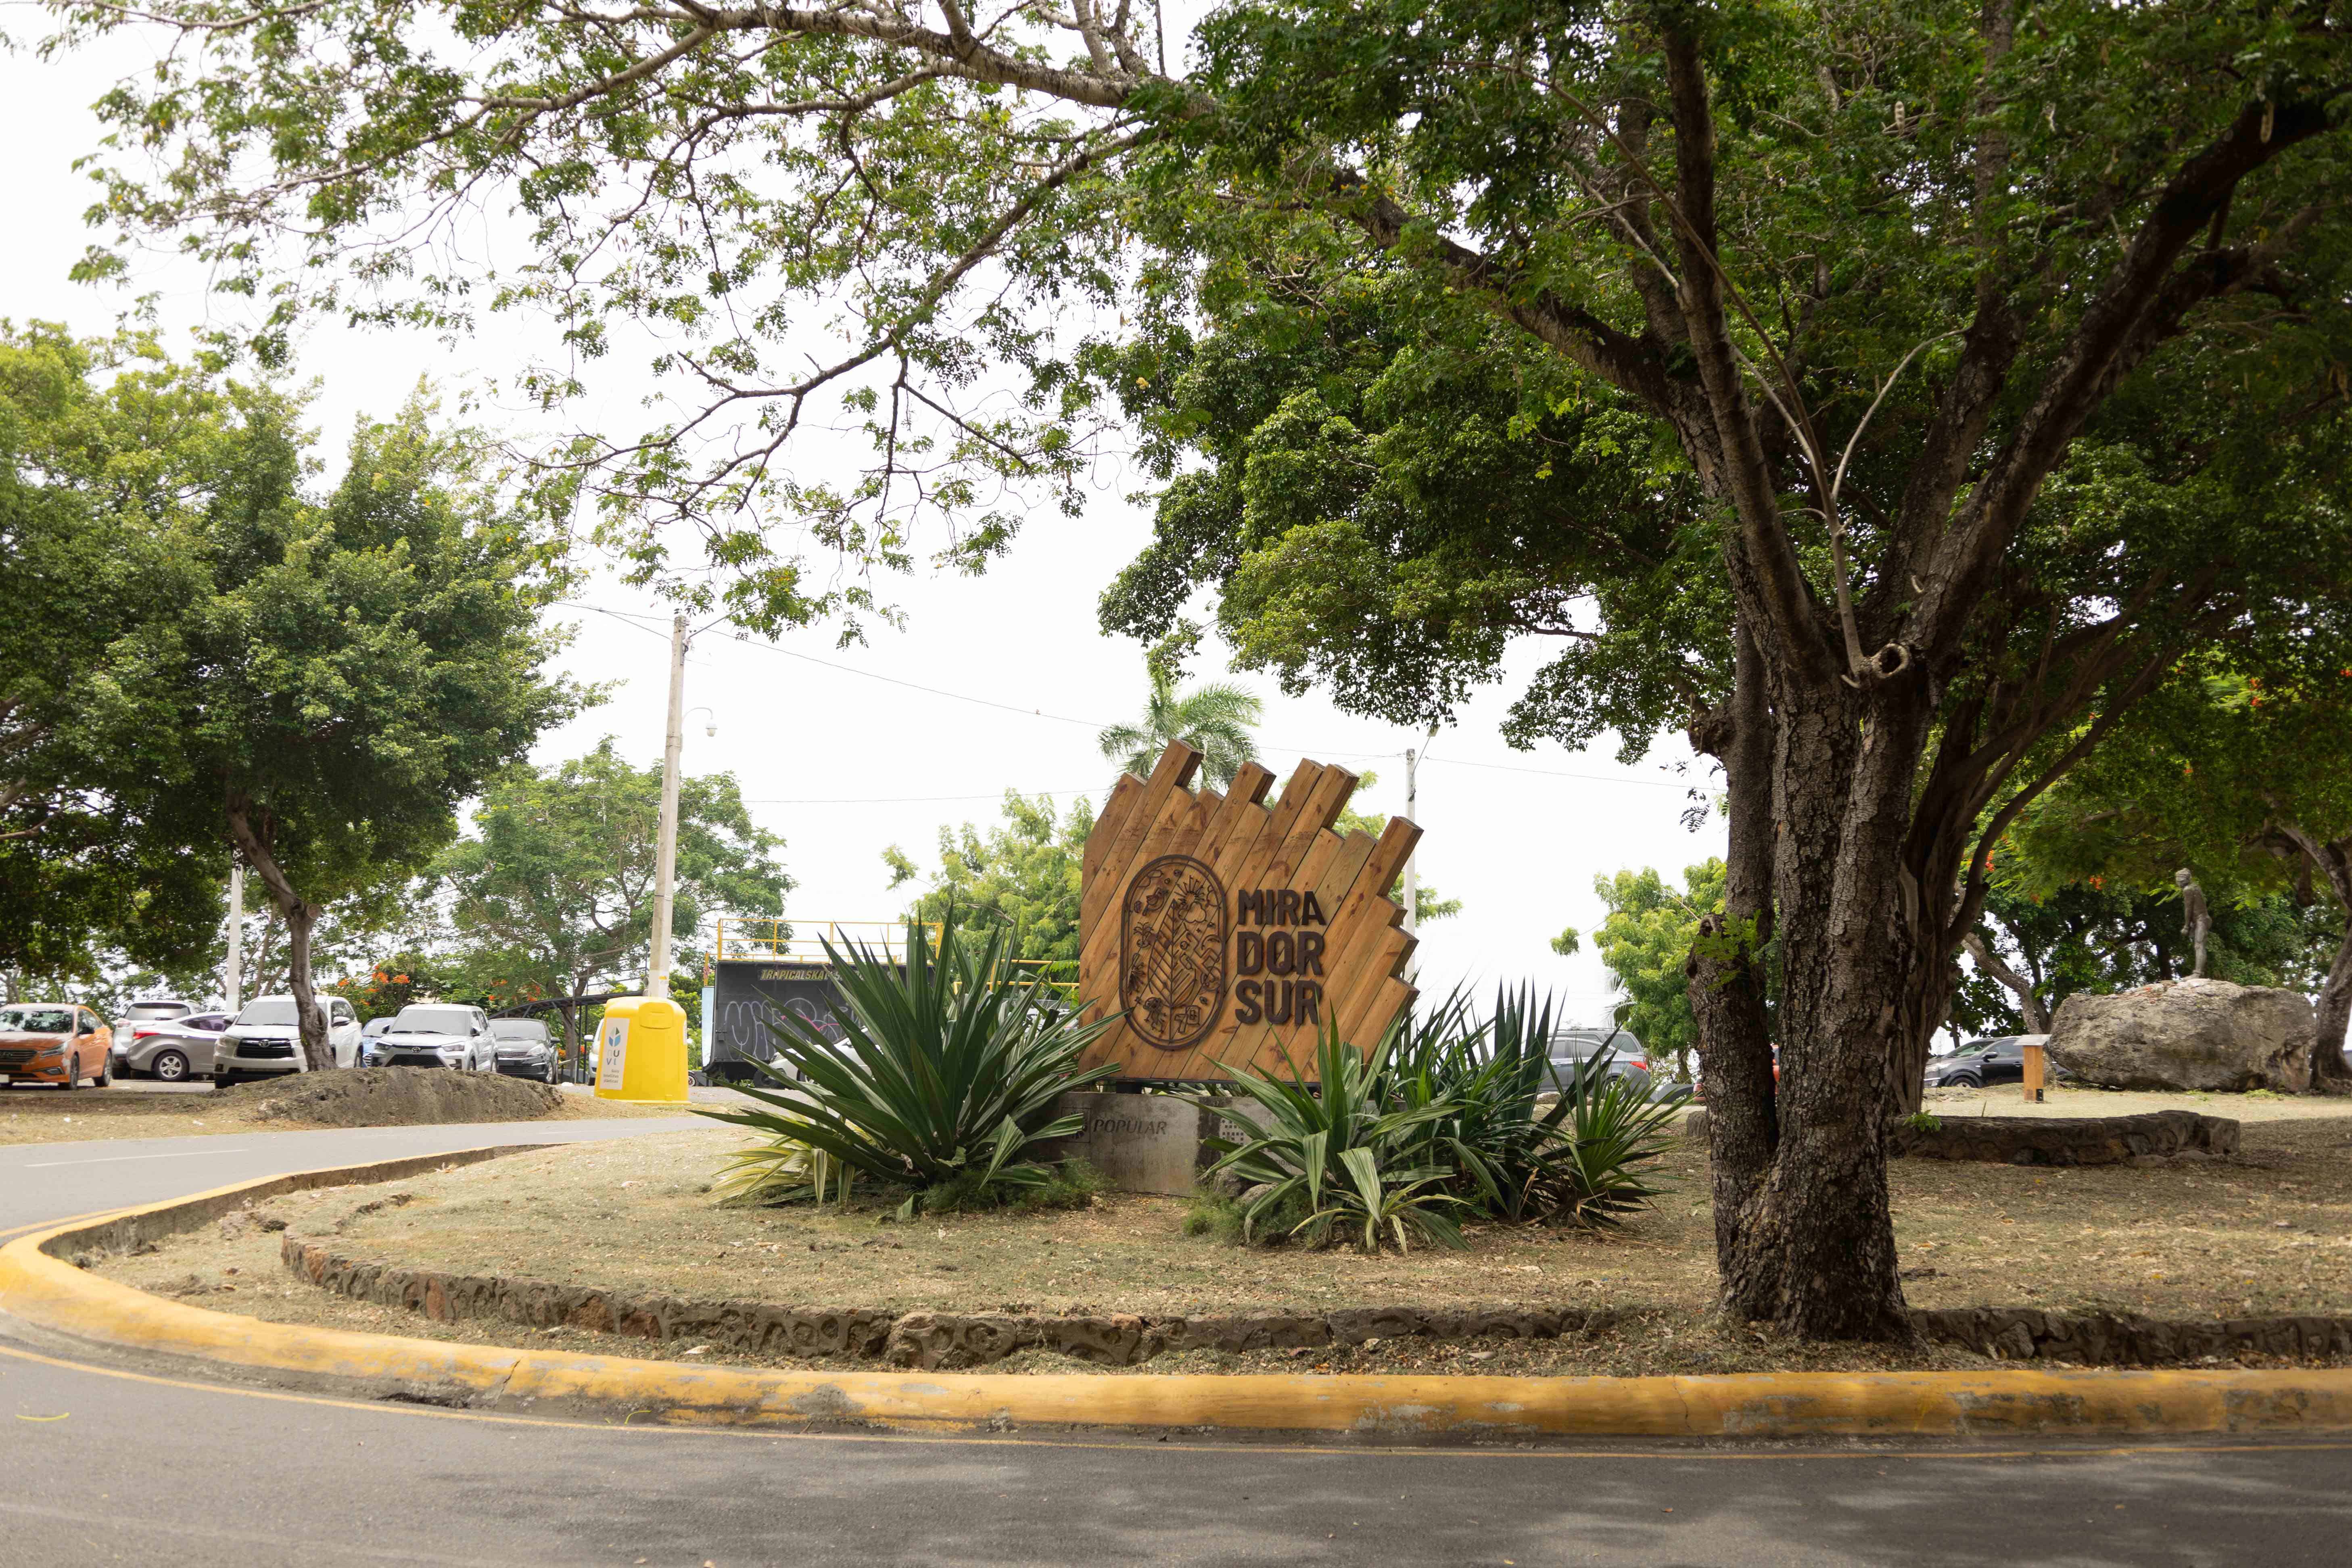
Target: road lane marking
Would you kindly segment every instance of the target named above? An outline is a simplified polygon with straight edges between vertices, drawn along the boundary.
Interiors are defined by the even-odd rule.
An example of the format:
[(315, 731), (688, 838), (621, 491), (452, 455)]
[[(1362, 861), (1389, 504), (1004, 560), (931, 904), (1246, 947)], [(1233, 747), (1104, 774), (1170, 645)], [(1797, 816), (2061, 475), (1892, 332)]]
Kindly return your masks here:
[(191, 1157), (220, 1153), (250, 1152), (242, 1148), (207, 1149), (123, 1156), (112, 1156), (47, 1162), (27, 1163), (16, 1168), (24, 1169), (52, 1168), (60, 1166), (170, 1158)]

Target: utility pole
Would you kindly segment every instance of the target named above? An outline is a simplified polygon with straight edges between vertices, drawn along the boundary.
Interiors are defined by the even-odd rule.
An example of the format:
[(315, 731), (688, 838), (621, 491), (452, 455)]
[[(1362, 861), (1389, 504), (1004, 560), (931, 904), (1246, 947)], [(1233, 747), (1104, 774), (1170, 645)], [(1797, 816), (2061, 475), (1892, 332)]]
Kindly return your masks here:
[(226, 935), (226, 993), (227, 1009), (232, 1016), (241, 1011), (242, 967), (242, 922), (244, 912), (244, 886), (245, 869), (241, 860), (233, 857), (229, 887), (229, 907)]
[[(1434, 741), (1438, 724), (1433, 720), (1429, 727), (1422, 750), (1410, 749), (1405, 752), (1407, 795), (1404, 817), (1418, 826), (1417, 803), (1417, 765), (1425, 756), (1428, 743)], [(1417, 849), (1408, 857), (1402, 877), (1404, 910), (1403, 930), (1410, 935), (1417, 934), (1418, 877)]]
[(688, 639), (686, 617), (680, 613), (674, 615), (663, 781), (656, 854), (656, 882), (651, 934), (650, 971), (645, 994), (665, 999), (669, 995), (671, 936), (674, 900), (674, 878), (682, 742), (685, 665)]

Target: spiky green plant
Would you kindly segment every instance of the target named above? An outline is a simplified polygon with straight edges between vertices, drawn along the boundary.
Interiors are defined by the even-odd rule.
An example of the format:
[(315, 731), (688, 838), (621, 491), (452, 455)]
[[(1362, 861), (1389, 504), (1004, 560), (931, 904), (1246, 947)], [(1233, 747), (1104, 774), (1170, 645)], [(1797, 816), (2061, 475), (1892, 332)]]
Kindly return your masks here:
[(1461, 992), (1452, 994), (1403, 1027), (1381, 1094), (1386, 1104), (1433, 1112), (1413, 1129), (1413, 1163), (1449, 1171), (1444, 1188), (1478, 1214), (1508, 1223), (1561, 1221), (1594, 1226), (1614, 1225), (1657, 1192), (1639, 1172), (1668, 1146), (1664, 1131), (1680, 1104), (1677, 1097), (1654, 1103), (1626, 1081), (1608, 1075), (1612, 1054), (1603, 1050), (1562, 1075), (1549, 1061), (1556, 1011), (1550, 1000), (1524, 988), (1498, 992), (1492, 1017), (1474, 1022)]
[(838, 1043), (789, 1012), (774, 1025), (778, 1057), (793, 1072), (761, 1062), (770, 1086), (742, 1088), (763, 1110), (700, 1110), (697, 1113), (766, 1134), (772, 1143), (806, 1147), (835, 1164), (795, 1163), (788, 1150), (778, 1154), (774, 1179), (760, 1187), (772, 1203), (822, 1195), (821, 1180), (856, 1173), (915, 1190), (900, 1211), (909, 1215), (924, 1190), (947, 1187), (980, 1197), (1048, 1184), (1055, 1173), (1024, 1154), (1033, 1143), (1077, 1132), (1080, 1120), (1053, 1111), (1058, 1096), (1111, 1077), (1111, 1068), (1079, 1071), (1078, 1057), (1109, 1025), (1080, 1022), (1041, 980), (1020, 980), (1003, 960), (1005, 933), (999, 930), (976, 945), (950, 920), (931, 940), (910, 920), (903, 962), (861, 943), (824, 944), (843, 1001)]
[(1392, 1240), (1401, 1252), (1420, 1240), (1460, 1247), (1464, 1237), (1445, 1209), (1462, 1201), (1439, 1189), (1451, 1173), (1445, 1167), (1413, 1163), (1416, 1129), (1442, 1112), (1442, 1108), (1392, 1109), (1383, 1102), (1383, 1082), (1399, 1034), (1394, 1026), (1370, 1057), (1340, 1040), (1335, 1025), (1327, 1025), (1318, 1046), (1315, 1086), (1294, 1070), (1287, 1083), (1229, 1066), (1234, 1087), (1254, 1103), (1250, 1108), (1225, 1107), (1221, 1114), (1245, 1126), (1244, 1138), (1205, 1140), (1217, 1157), (1209, 1175), (1226, 1174), (1260, 1192), (1243, 1206), (1243, 1239), (1254, 1240), (1265, 1219), (1294, 1202), (1307, 1211), (1288, 1234), (1314, 1246), (1343, 1237), (1368, 1253)]

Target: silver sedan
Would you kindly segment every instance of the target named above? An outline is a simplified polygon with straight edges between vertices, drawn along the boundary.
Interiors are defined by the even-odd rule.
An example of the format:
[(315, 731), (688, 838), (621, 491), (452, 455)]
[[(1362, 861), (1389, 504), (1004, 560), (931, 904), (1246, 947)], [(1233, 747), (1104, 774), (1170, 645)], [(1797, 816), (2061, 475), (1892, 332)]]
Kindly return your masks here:
[(118, 1075), (134, 1073), (152, 1077), (166, 1082), (180, 1082), (214, 1074), (217, 1042), (233, 1019), (226, 1013), (201, 1013), (175, 1019), (133, 1024), (128, 1020), (117, 1028), (113, 1067)]

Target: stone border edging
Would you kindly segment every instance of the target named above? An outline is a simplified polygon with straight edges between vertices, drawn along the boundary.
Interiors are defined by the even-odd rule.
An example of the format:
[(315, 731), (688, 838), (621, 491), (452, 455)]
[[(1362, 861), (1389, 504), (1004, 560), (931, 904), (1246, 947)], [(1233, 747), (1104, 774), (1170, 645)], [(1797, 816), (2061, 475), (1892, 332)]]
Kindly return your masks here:
[[(465, 1275), (346, 1257), (289, 1231), (281, 1236), (280, 1258), (289, 1271), (309, 1284), (351, 1299), (413, 1311), (438, 1322), (503, 1321), (535, 1329), (567, 1326), (663, 1342), (684, 1341), (755, 1353), (869, 1358), (900, 1368), (937, 1371), (985, 1366), (1024, 1350), (1045, 1349), (1105, 1365), (1129, 1366), (1177, 1352), (1350, 1347), (1374, 1340), (1546, 1340), (1601, 1331), (1642, 1309), (1384, 1308), (1191, 1318), (1150, 1314), (1055, 1316), (787, 1306), (748, 1300), (702, 1300), (492, 1275)], [(2028, 1308), (1913, 1309), (1912, 1319), (1925, 1337), (2002, 1361), (2042, 1360), (2080, 1366), (2151, 1366), (2242, 1352), (2290, 1357), (2352, 1355), (2352, 1316), (2301, 1315), (2207, 1321), (2160, 1320), (2119, 1313), (2069, 1314)]]
[(2121, 1116), (2084, 1118), (1973, 1116), (1935, 1117), (1932, 1128), (1897, 1121), (1888, 1131), (1889, 1156), (2061, 1167), (2122, 1163), (2158, 1164), (2234, 1156), (2242, 1146), (2242, 1125), (2237, 1120), (2176, 1109)]
[(99, 1237), (153, 1237), (195, 1227), (259, 1194), (389, 1179), (507, 1150), (481, 1150), (266, 1179), (33, 1233), (0, 1247), (0, 1313), (89, 1346), (194, 1359), (213, 1369), (264, 1373), (341, 1394), (516, 1413), (559, 1412), (698, 1426), (803, 1426), (822, 1421), (922, 1429), (1058, 1426), (1349, 1432), (1372, 1436), (1583, 1436), (1717, 1437), (2312, 1433), (2352, 1430), (2352, 1370), (2101, 1372), (2018, 1369), (1966, 1373), (1816, 1373), (1615, 1378), (1468, 1376), (831, 1373), (696, 1367), (610, 1357), (446, 1343), (268, 1322), (173, 1303), (84, 1272), (58, 1256)]

